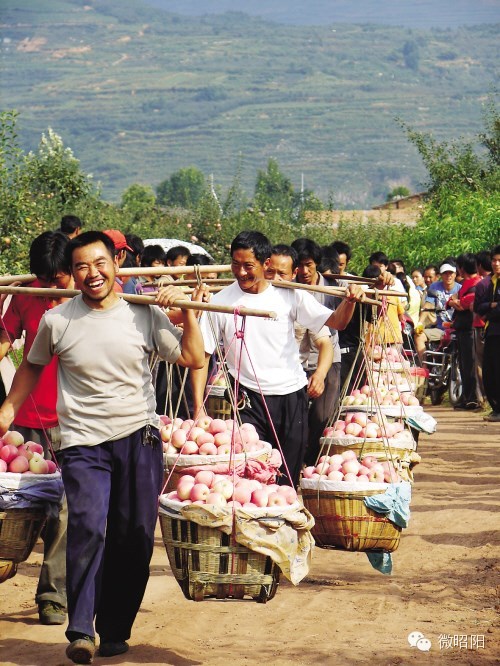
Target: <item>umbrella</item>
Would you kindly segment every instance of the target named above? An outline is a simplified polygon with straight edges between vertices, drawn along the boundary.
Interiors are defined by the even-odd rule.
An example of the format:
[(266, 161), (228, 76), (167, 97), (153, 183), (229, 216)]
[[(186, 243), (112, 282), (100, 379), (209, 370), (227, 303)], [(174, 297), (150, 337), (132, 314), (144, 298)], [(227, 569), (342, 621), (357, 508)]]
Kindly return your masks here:
[(164, 250), (166, 252), (173, 247), (179, 246), (179, 245), (187, 248), (191, 254), (201, 254), (205, 255), (214, 261), (213, 257), (202, 247), (193, 243), (181, 240), (175, 239), (155, 238), (157, 239), (146, 239), (143, 241), (145, 246), (154, 245), (160, 245)]

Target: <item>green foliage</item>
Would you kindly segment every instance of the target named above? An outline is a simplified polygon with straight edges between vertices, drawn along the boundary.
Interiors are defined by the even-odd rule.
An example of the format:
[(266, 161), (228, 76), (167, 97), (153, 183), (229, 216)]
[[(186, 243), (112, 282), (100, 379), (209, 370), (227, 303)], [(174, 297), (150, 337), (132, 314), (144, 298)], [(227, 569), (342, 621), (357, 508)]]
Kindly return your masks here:
[(405, 42), (402, 49), (403, 57), (406, 68), (416, 71), (419, 67), (419, 58), (420, 58), (418, 45), (414, 40), (410, 40)]
[(140, 219), (140, 217), (153, 211), (156, 203), (156, 197), (151, 185), (132, 184), (123, 192), (121, 204), (123, 210), (135, 219)]
[(204, 174), (200, 170), (192, 166), (181, 169), (172, 174), (169, 178), (161, 182), (157, 187), (157, 197), (159, 205), (172, 206), (176, 206), (185, 208), (195, 210), (207, 191), (207, 186)]
[(411, 194), (410, 190), (406, 187), (402, 186), (397, 186), (388, 193), (386, 197), (386, 201), (389, 202), (397, 200), (403, 197), (407, 197)]
[(262, 212), (277, 211), (286, 217), (290, 216), (293, 209), (294, 199), (294, 189), (290, 179), (281, 173), (277, 160), (273, 158), (268, 160), (266, 171), (259, 170), (257, 174), (254, 201), (256, 207)]

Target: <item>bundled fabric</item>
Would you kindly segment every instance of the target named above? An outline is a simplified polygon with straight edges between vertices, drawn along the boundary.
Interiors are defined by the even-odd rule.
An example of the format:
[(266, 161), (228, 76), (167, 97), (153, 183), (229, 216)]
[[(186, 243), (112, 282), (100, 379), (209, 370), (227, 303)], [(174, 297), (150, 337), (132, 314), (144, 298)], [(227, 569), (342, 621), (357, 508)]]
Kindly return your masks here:
[(47, 517), (57, 517), (64, 492), (64, 486), (60, 475), (54, 475), (55, 478), (45, 479), (38, 483), (34, 482), (29, 485), (22, 486), (14, 490), (9, 489), (2, 485), (0, 480), (0, 510), (17, 509), (23, 509), (37, 507), (44, 507)]

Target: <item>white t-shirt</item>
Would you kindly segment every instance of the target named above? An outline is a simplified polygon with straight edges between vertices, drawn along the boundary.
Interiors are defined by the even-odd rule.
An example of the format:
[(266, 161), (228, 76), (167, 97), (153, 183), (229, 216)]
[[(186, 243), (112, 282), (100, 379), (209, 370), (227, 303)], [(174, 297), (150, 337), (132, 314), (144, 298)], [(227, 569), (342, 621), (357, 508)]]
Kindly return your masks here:
[[(307, 378), (299, 360), (299, 352), (294, 332), (294, 321), (317, 334), (331, 314), (330, 310), (316, 301), (310, 294), (303, 291), (280, 288), (270, 285), (260, 294), (249, 294), (241, 290), (236, 282), (212, 297), (212, 303), (272, 311), (278, 315), (276, 320), (250, 316), (246, 318), (244, 333), (245, 346), (242, 350), (241, 339), (235, 339), (235, 318), (240, 331), (243, 317), (218, 313), (210, 313), (216, 336), (224, 347), (229, 372), (236, 378), (239, 368), (239, 380), (242, 385), (252, 390), (259, 391), (259, 385), (264, 395), (285, 395), (296, 391), (307, 385)], [(212, 354), (215, 349), (215, 341), (209, 321), (208, 313), (203, 313), (200, 322), (206, 352)]]
[(62, 448), (80, 445), (94, 445), (124, 437), (149, 424), (157, 426), (160, 418), (155, 414), (156, 402), (148, 362), (149, 352), (156, 351), (160, 357), (172, 363), (180, 357), (182, 332), (173, 326), (166, 315), (156, 306), (132, 305), (121, 299), (115, 306), (101, 311), (88, 308), (80, 295), (44, 313), (38, 332), (28, 356), (30, 363), (42, 365), (49, 363), (53, 355), (58, 355), (58, 392), (57, 411), (61, 430)]

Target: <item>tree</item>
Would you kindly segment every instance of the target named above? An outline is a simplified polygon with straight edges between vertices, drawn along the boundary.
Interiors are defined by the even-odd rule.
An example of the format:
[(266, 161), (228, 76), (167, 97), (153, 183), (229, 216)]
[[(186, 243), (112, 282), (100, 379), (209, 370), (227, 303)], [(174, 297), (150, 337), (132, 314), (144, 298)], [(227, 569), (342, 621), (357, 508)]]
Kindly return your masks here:
[(193, 210), (196, 209), (208, 189), (204, 174), (195, 167), (190, 167), (181, 169), (174, 173), (167, 179), (161, 182), (156, 188), (157, 200), (160, 205), (185, 208)]
[(269, 158), (266, 171), (258, 171), (255, 188), (255, 205), (263, 212), (274, 210), (278, 210), (286, 217), (290, 216), (294, 207), (294, 189), (290, 179), (283, 175), (279, 168), (277, 160)]
[(406, 197), (410, 195), (410, 190), (403, 186), (398, 186), (394, 188), (387, 194), (386, 199), (387, 202), (395, 201), (401, 198)]
[(402, 49), (405, 66), (410, 69), (414, 70), (418, 70), (419, 64), (419, 48), (416, 42), (411, 40), (405, 42)]
[(151, 186), (149, 186), (138, 184), (132, 184), (123, 192), (121, 204), (123, 210), (131, 215), (133, 219), (137, 219), (150, 212), (154, 209), (156, 202), (156, 196)]

